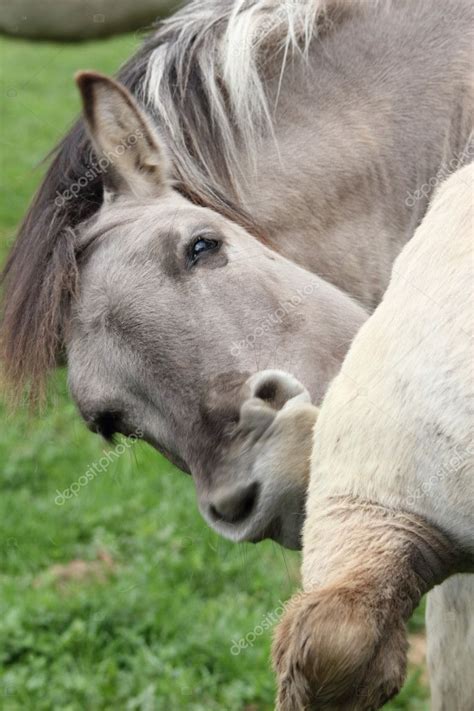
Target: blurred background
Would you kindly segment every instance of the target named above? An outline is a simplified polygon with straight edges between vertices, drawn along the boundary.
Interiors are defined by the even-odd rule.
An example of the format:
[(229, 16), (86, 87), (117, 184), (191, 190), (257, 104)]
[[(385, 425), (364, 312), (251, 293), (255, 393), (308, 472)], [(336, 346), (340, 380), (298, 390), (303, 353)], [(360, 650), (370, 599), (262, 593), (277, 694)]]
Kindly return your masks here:
[[(38, 416), (24, 411), (13, 414), (0, 405), (0, 709), (70, 710), (267, 711), (273, 708), (274, 685), (270, 662), (271, 629), (282, 613), (282, 604), (298, 586), (299, 556), (270, 543), (235, 545), (218, 538), (201, 520), (196, 508), (193, 482), (144, 444), (121, 441), (111, 447), (85, 429), (67, 394), (65, 374), (59, 371), (52, 380), (49, 406)], [(16, 229), (45, 170), (41, 161), (71, 124), (80, 109), (72, 75), (79, 69), (94, 69), (113, 74), (140, 44), (145, 25), (177, 3), (143, 0), (0, 0), (1, 150), (0, 263), (4, 261)], [(386, 709), (428, 710), (422, 608), (411, 621), (410, 673), (402, 694)]]

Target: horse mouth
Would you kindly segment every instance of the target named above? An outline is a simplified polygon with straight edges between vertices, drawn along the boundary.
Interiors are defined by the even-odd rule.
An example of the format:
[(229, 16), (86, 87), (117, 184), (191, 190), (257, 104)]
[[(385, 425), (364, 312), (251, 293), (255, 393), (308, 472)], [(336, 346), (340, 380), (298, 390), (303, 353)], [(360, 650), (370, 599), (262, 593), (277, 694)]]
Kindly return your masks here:
[[(278, 516), (269, 523), (261, 532), (254, 536), (244, 539), (249, 542), (256, 543), (269, 539), (274, 541), (283, 547), (289, 550), (302, 550), (302, 525), (291, 523), (283, 517)], [(299, 517), (302, 523), (304, 517)]]
[(281, 520), (278, 518), (276, 518), (265, 528), (257, 535), (246, 540), (251, 543), (255, 544), (267, 539), (271, 539), (279, 542), (281, 537), (282, 529)]

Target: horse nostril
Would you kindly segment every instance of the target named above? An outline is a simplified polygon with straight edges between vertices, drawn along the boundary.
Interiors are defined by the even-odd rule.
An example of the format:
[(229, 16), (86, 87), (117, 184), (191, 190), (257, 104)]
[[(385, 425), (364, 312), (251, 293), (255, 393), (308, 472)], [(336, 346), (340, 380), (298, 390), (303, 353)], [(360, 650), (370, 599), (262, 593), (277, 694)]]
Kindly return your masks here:
[(210, 507), (210, 513), (214, 519), (228, 523), (239, 523), (248, 518), (255, 507), (258, 498), (260, 486), (256, 481), (252, 484), (236, 488), (225, 492), (216, 497)]
[(255, 397), (268, 402), (275, 401), (278, 389), (277, 383), (273, 380), (267, 380), (261, 384), (255, 393)]

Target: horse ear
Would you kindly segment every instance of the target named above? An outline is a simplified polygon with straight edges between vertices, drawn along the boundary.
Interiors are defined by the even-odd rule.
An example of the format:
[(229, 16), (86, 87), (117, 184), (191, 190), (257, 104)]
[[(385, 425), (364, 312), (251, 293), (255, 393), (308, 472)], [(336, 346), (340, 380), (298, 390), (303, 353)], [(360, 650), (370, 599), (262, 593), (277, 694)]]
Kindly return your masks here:
[(170, 167), (166, 150), (151, 124), (129, 92), (121, 85), (109, 77), (93, 72), (81, 72), (76, 75), (76, 81), (82, 97), (85, 122), (96, 153), (98, 157), (106, 190), (116, 194), (132, 194), (138, 197), (154, 196), (161, 193), (171, 186)]

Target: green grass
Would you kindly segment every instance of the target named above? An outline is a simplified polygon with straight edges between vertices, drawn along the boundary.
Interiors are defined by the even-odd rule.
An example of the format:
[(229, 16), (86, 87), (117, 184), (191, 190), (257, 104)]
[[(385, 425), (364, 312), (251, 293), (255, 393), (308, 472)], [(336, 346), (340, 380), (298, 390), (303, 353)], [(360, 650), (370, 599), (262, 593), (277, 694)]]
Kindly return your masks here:
[[(289, 596), (298, 584), (299, 555), (287, 553), (271, 543), (236, 546), (220, 539), (203, 524), (196, 510), (193, 482), (144, 445), (136, 444), (80, 490), (77, 496), (59, 506), (54, 499), (103, 456), (104, 443), (85, 429), (67, 395), (64, 373), (57, 374), (52, 384), (52, 403), (41, 417), (0, 412), (0, 709), (118, 710), (263, 711), (273, 708), (274, 683), (269, 661), (270, 633), (263, 634), (237, 656), (231, 653), (233, 641), (244, 637)], [(0, 254), (2, 259), (44, 169), (37, 165), (73, 119), (80, 106), (71, 76), (78, 68), (93, 68), (112, 73), (132, 52), (137, 41), (133, 36), (72, 46), (2, 40), (0, 44), (2, 111)], [(400, 697), (385, 708), (426, 711), (427, 692), (414, 669)], [(65, 573), (81, 566), (73, 560), (87, 563), (77, 580), (64, 580)], [(422, 612), (416, 614), (411, 629), (422, 630)]]

